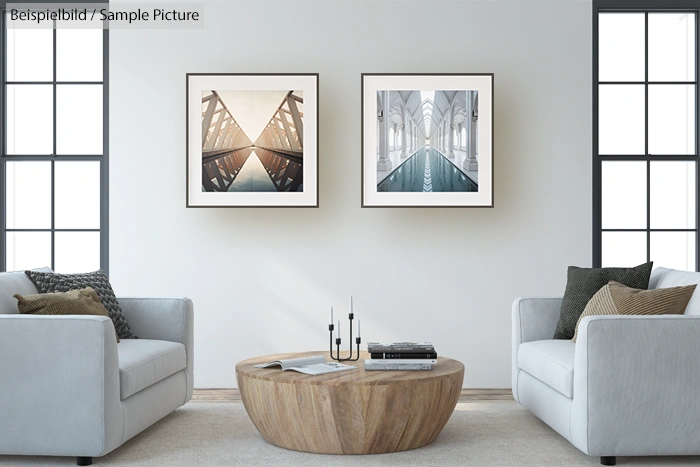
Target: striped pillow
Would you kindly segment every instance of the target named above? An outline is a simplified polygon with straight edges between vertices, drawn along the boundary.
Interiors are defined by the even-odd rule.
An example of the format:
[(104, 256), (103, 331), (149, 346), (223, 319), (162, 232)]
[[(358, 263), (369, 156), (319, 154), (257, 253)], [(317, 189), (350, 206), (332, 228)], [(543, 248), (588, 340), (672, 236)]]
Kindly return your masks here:
[(612, 280), (611, 280), (592, 297), (586, 306), (576, 325), (576, 329), (572, 341), (576, 342), (579, 326), (583, 318), (587, 316), (608, 315), (646, 315), (683, 314), (697, 284), (659, 289), (644, 290), (631, 288)]

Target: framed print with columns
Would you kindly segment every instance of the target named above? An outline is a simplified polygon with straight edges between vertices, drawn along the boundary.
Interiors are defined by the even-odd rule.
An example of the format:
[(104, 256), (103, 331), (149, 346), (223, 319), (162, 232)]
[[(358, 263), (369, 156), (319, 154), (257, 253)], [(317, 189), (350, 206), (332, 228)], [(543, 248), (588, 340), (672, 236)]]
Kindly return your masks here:
[(318, 207), (318, 74), (194, 74), (187, 74), (187, 207)]
[(493, 207), (493, 74), (466, 74), (362, 74), (362, 207)]

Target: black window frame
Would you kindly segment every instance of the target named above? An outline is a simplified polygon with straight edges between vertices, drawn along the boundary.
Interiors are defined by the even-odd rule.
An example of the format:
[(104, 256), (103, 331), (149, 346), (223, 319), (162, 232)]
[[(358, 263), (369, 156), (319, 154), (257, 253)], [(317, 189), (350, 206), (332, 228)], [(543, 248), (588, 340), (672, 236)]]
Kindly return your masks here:
[[(51, 268), (55, 269), (55, 232), (100, 232), (100, 268), (107, 276), (109, 273), (109, 29), (103, 29), (103, 72), (102, 81), (57, 81), (56, 70), (56, 28), (53, 29), (53, 76), (51, 81), (33, 82), (7, 81), (7, 58), (6, 47), (7, 41), (6, 14), (8, 2), (0, 2), (0, 177), (0, 195), (3, 199), (0, 203), (0, 271), (5, 271), (7, 267), (7, 232), (51, 232)], [(53, 155), (7, 155), (6, 120), (7, 111), (6, 102), (6, 91), (8, 84), (53, 84)], [(56, 95), (57, 85), (82, 85), (102, 85), (103, 93), (103, 146), (101, 155), (56, 155)], [(57, 229), (54, 222), (55, 210), (54, 198), (55, 192), (55, 161), (100, 161), (100, 229)], [(51, 229), (7, 229), (6, 220), (6, 165), (7, 161), (51, 161)], [(62, 4), (66, 1), (52, 0), (44, 0), (43, 3)], [(91, 3), (87, 0), (72, 0), (71, 3)]]
[[(700, 272), (700, 201), (699, 196), (700, 182), (700, 85), (700, 5), (697, 0), (593, 0), (592, 5), (592, 70), (593, 142), (592, 146), (593, 182), (592, 263), (593, 267), (602, 267), (602, 232), (646, 232), (647, 240), (646, 253), (647, 261), (651, 261), (651, 232), (695, 232), (695, 269)], [(695, 86), (695, 155), (649, 155), (648, 144), (649, 140), (648, 121), (648, 96), (650, 84), (661, 84), (648, 80), (648, 13), (664, 13), (662, 12), (695, 13), (695, 79), (691, 82), (669, 82), (669, 84), (691, 84)], [(643, 82), (633, 82), (645, 85), (645, 155), (599, 155), (599, 85), (606, 82), (599, 81), (599, 41), (599, 13), (645, 13), (645, 78)], [(651, 161), (695, 161), (695, 229), (652, 229), (650, 211), (651, 193), (650, 189)], [(602, 229), (602, 165), (603, 161), (646, 161), (646, 193), (647, 224), (645, 229)]]

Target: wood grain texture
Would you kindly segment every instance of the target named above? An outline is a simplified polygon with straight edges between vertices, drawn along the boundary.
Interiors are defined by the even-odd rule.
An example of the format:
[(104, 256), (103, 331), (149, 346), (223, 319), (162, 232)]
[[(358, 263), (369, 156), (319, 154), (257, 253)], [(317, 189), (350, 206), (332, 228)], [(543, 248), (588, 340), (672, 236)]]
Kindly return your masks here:
[(464, 377), (464, 367), (460, 362), (440, 356), (432, 371), (364, 371), (364, 359), (370, 355), (363, 351), (359, 361), (352, 363), (359, 369), (338, 373), (315, 376), (277, 369), (257, 369), (253, 365), (275, 360), (325, 354), (323, 351), (306, 353), (273, 355), (246, 360), (235, 366), (241, 398), (250, 417), (265, 440), (280, 447), (300, 451), (333, 454), (368, 454), (393, 452), (414, 449), (431, 443), (445, 426), (458, 402)]
[[(462, 388), (459, 398), (458, 403), (515, 403), (511, 389), (502, 389)], [(239, 389), (235, 388), (200, 388), (194, 390), (193, 396), (190, 402), (199, 403), (242, 403)]]

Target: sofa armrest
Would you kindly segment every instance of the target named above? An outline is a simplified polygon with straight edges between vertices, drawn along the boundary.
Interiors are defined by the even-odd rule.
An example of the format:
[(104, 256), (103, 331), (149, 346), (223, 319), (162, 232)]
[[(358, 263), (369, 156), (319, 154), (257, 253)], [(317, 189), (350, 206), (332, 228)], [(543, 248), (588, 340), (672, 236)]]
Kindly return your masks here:
[(514, 398), (519, 401), (517, 380), (519, 371), (517, 357), (520, 344), (533, 341), (551, 339), (554, 334), (559, 317), (562, 297), (526, 297), (515, 299), (512, 306), (512, 389)]
[(575, 349), (574, 392), (571, 421), (572, 442), (587, 454), (596, 456), (637, 455), (697, 454), (700, 450), (697, 434), (700, 430), (700, 400), (697, 396), (700, 386), (700, 316), (667, 315), (659, 316), (615, 316), (588, 316), (581, 321)]
[(126, 317), (133, 334), (142, 339), (162, 340), (181, 343), (186, 347), (187, 402), (191, 399), (193, 388), (194, 339), (193, 332), (193, 302), (188, 298), (148, 298), (124, 297), (118, 299), (123, 312)]
[(513, 341), (518, 343), (518, 347), (522, 343), (540, 340), (552, 339), (559, 319), (561, 304), (563, 299), (560, 297), (528, 297), (524, 298), (518, 298), (514, 300), (512, 308)]
[(100, 456), (121, 445), (123, 432), (123, 417), (121, 408), (117, 346), (114, 327), (110, 318), (98, 316), (45, 316), (12, 314), (0, 316), (0, 426), (0, 454), (80, 456)]

